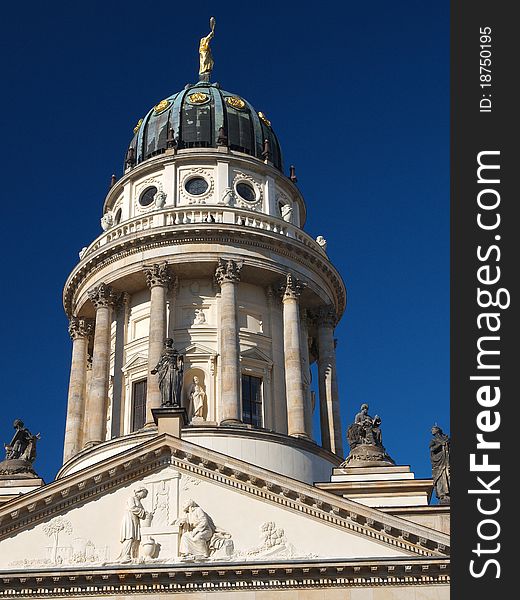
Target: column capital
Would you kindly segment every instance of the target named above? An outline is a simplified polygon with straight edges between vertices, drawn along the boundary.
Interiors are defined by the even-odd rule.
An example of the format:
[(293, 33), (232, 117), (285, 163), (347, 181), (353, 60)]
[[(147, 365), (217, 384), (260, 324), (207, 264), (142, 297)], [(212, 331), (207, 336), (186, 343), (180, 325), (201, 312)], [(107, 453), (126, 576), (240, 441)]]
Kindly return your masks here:
[(105, 307), (114, 306), (118, 304), (122, 297), (121, 293), (116, 291), (110, 286), (102, 282), (96, 287), (88, 291), (89, 298), (96, 309), (96, 310), (101, 307)]
[(320, 326), (326, 326), (334, 328), (338, 321), (337, 314), (335, 309), (333, 305), (327, 305), (319, 307), (315, 314), (316, 323)]
[(176, 282), (176, 276), (172, 274), (167, 262), (162, 263), (157, 263), (143, 266), (143, 271), (145, 275), (147, 284), (150, 289), (156, 286), (169, 287)]
[(69, 326), (68, 330), (71, 337), (74, 340), (81, 337), (90, 337), (94, 330), (94, 319), (74, 316), (69, 319)]
[(215, 273), (215, 280), (220, 287), (224, 283), (240, 283), (240, 274), (242, 266), (237, 264), (235, 261), (231, 260), (218, 259), (218, 261)]
[(307, 284), (301, 281), (294, 276), (289, 272), (286, 277), (286, 282), (280, 286), (280, 292), (282, 296), (283, 301), (290, 299), (298, 299), (305, 288)]

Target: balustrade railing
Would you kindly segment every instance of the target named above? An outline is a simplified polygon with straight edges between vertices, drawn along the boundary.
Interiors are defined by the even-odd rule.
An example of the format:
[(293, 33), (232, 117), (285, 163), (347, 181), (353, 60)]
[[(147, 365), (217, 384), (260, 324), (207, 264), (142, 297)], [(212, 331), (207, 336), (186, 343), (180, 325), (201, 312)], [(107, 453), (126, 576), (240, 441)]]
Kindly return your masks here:
[(295, 239), (306, 246), (326, 256), (325, 251), (313, 238), (294, 225), (279, 218), (260, 213), (227, 207), (223, 208), (179, 207), (160, 210), (145, 216), (137, 216), (113, 227), (99, 236), (81, 255), (82, 260), (87, 257), (103, 246), (130, 236), (155, 229), (166, 228), (181, 228), (194, 225), (211, 227), (220, 224), (260, 230)]

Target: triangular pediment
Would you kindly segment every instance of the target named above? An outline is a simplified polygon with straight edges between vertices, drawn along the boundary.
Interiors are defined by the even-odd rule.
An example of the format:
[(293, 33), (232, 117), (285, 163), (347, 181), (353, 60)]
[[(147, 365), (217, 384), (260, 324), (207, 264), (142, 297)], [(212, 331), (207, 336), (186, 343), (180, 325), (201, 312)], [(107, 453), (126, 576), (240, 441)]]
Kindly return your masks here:
[(319, 560), (337, 558), (442, 557), (448, 554), (449, 539), (446, 535), (383, 512), (334, 495), (306, 484), (168, 435), (162, 434), (132, 448), (5, 504), (0, 510), (0, 556), (8, 557), (0, 567), (5, 570), (29, 560), (27, 548), (38, 550), (39, 554), (30, 559), (43, 566), (53, 551), (51, 530), (63, 526), (62, 544), (67, 544), (63, 560), (81, 560), (71, 558), (76, 551), (84, 554), (88, 544), (90, 556), (106, 562), (115, 561), (120, 550), (119, 529), (127, 503), (137, 487), (145, 487), (149, 493), (142, 506), (155, 514), (149, 527), (141, 526), (142, 535), (154, 538), (163, 549), (154, 560), (178, 561), (179, 527), (173, 523), (181, 516), (180, 509), (187, 499), (193, 499), (232, 541), (215, 560), (313, 559)]
[(136, 354), (129, 359), (121, 368), (122, 372), (125, 373), (133, 369), (140, 368), (143, 366), (147, 366), (148, 362), (147, 356), (140, 354)]
[(197, 342), (196, 342), (184, 348), (180, 349), (180, 352), (188, 356), (194, 355), (198, 355), (210, 357), (217, 355), (215, 350)]
[(246, 359), (263, 363), (265, 363), (269, 366), (272, 366), (273, 362), (269, 356), (257, 348), (250, 348), (240, 352), (241, 359)]

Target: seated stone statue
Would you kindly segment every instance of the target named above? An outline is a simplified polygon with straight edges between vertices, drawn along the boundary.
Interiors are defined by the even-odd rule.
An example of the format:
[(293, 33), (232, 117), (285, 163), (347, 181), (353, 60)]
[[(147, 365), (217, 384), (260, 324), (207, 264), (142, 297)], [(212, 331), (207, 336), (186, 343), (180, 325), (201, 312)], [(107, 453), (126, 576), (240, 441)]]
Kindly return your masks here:
[(41, 438), (39, 433), (35, 437), (24, 425), (23, 421), (16, 419), (13, 424), (16, 431), (10, 443), (11, 444), (5, 444), (6, 456), (6, 460), (11, 460), (18, 459), (27, 461), (33, 463), (36, 457), (36, 441)]
[(341, 466), (375, 466), (387, 464), (394, 464), (394, 462), (387, 453), (382, 443), (381, 419), (378, 415), (371, 417), (368, 413), (368, 404), (362, 404), (359, 411), (355, 417), (354, 423), (350, 425), (347, 431), (347, 438), (350, 448), (350, 454)]

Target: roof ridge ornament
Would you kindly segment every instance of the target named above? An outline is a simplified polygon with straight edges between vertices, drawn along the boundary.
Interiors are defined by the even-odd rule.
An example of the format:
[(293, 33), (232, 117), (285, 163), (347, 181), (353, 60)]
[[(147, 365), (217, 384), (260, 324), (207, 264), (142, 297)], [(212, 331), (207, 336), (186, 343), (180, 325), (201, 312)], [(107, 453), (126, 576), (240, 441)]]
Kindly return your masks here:
[(213, 69), (214, 63), (210, 47), (210, 43), (214, 36), (214, 31), (216, 23), (215, 17), (212, 16), (209, 21), (210, 29), (211, 29), (209, 34), (201, 39), (199, 45), (199, 57), (200, 61), (199, 72), (199, 82), (209, 82), (211, 73)]

